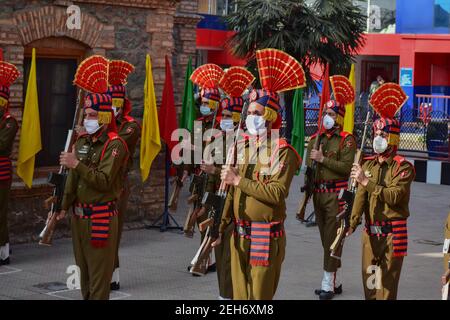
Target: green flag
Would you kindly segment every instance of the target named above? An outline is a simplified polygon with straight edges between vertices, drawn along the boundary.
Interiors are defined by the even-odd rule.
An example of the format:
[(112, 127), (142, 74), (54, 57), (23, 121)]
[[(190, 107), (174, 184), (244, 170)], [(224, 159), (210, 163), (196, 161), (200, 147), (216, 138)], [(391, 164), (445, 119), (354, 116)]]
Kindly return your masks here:
[[(291, 144), (303, 159), (304, 153), (305, 131), (304, 109), (303, 100), (303, 89), (299, 88), (301, 89), (296, 89), (294, 97), (292, 106), (293, 114), (293, 128), (292, 133)], [(299, 169), (295, 175), (299, 175), (300, 171)]]
[(185, 78), (184, 89), (182, 104), (182, 109), (179, 127), (186, 129), (192, 132), (194, 122), (196, 118), (196, 112), (194, 99), (193, 84), (190, 79), (190, 77), (193, 71), (192, 68), (192, 64), (191, 57), (189, 57), (189, 61), (187, 66)]

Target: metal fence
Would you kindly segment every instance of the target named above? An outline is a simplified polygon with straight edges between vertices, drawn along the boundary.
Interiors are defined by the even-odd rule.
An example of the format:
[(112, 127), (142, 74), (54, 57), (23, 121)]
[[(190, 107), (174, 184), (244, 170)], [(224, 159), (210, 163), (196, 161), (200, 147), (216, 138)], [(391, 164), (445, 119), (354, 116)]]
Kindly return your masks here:
[[(450, 160), (449, 137), (449, 128), (450, 120), (448, 107), (450, 107), (450, 103), (443, 97), (437, 98), (443, 100), (434, 104), (434, 109), (423, 104), (428, 103), (432, 106), (433, 102), (425, 102), (419, 94), (416, 98), (417, 103), (415, 108), (402, 110), (400, 115), (400, 119), (402, 123), (399, 151), (405, 155), (420, 158), (428, 158), (444, 160)], [(359, 98), (355, 107), (354, 126), (354, 134), (359, 147), (360, 146), (367, 112), (371, 112), (369, 127), (367, 132), (366, 151), (371, 152), (372, 140), (372, 123), (376, 119), (372, 109), (368, 106), (367, 97), (364, 96)], [(317, 121), (319, 113), (319, 103), (305, 104), (305, 134), (308, 138), (317, 131)]]

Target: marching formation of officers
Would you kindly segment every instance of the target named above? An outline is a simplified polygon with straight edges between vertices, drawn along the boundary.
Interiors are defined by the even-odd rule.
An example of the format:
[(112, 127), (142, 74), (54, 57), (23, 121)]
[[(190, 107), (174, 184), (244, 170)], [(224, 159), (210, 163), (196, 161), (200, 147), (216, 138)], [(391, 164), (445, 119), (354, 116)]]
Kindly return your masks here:
[[(201, 225), (210, 216), (201, 198), (203, 192), (226, 191), (226, 198), (216, 226), (218, 233), (212, 244), (214, 251), (205, 269), (200, 273), (189, 267), (192, 274), (201, 275), (217, 269), (220, 299), (272, 299), (276, 292), (285, 255), (286, 235), (284, 224), (286, 217), (286, 202), (293, 177), (302, 164), (302, 158), (285, 139), (270, 134), (281, 126), (279, 92), (305, 87), (305, 78), (302, 66), (293, 58), (280, 50), (264, 49), (256, 53), (261, 89), (251, 90), (244, 100), (245, 93), (251, 86), (255, 78), (245, 68), (235, 67), (224, 70), (209, 63), (194, 70), (191, 80), (200, 87), (202, 133), (213, 127), (219, 132), (205, 141), (203, 147), (244, 127), (244, 117), (246, 131), (236, 136), (233, 148), (214, 149), (216, 162), (206, 159), (200, 164), (182, 163), (183, 181), (189, 176), (203, 176), (204, 185), (198, 184), (191, 188), (192, 195), (189, 199), (191, 205), (183, 231), (187, 237), (192, 237), (196, 224)], [(306, 166), (315, 168), (307, 184), (313, 186), (313, 204), (323, 249), (323, 275), (321, 286), (314, 291), (322, 301), (344, 292), (339, 276), (340, 258), (333, 255), (330, 249), (339, 233), (350, 236), (361, 223), (364, 215), (362, 277), (366, 299), (396, 299), (403, 259), (407, 254), (410, 187), (415, 175), (413, 165), (397, 154), (400, 138), (400, 123), (395, 117), (406, 96), (397, 84), (385, 83), (371, 96), (370, 104), (379, 116), (373, 125), (373, 155), (364, 158), (363, 163), (354, 160), (357, 149), (355, 136), (342, 130), (346, 102), (355, 92), (349, 92), (347, 87), (333, 86), (334, 99), (324, 105), (320, 128), (311, 138), (307, 147)], [(84, 299), (109, 299), (110, 290), (120, 289), (118, 250), (130, 189), (127, 177), (141, 129), (137, 121), (130, 116), (131, 105), (126, 96), (125, 86), (128, 75), (135, 68), (125, 61), (111, 61), (99, 56), (92, 56), (81, 63), (76, 73), (74, 83), (87, 93), (83, 101), (84, 122), (77, 129), (77, 138), (72, 149), (61, 153), (60, 164), (69, 170), (58, 220), (70, 212), (74, 255), (81, 272), (81, 290)], [(1, 61), (0, 70), (0, 265), (10, 264), (7, 223), (7, 205), (12, 178), (11, 151), (19, 123), (8, 112), (9, 87), (20, 74), (12, 64)], [(337, 217), (346, 208), (339, 194), (352, 185), (357, 186), (352, 209), (346, 217), (348, 224), (343, 230)], [(446, 226), (444, 251), (446, 271), (449, 266), (450, 216)], [(369, 278), (375, 272), (378, 280), (375, 286), (368, 285)], [(256, 156), (263, 153), (268, 155), (268, 162)], [(200, 236), (203, 243), (206, 232), (202, 231)], [(448, 273), (442, 281), (448, 281)]]

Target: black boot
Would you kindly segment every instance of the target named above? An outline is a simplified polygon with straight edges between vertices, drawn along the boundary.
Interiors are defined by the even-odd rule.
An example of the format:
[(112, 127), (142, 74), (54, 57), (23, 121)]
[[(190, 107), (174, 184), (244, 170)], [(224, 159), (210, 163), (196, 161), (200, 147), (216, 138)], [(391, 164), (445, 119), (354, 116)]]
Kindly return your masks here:
[(3, 265), (9, 265), (10, 263), (10, 259), (9, 257), (3, 260), (0, 260), (0, 266)]
[(332, 291), (322, 291), (319, 295), (319, 300), (329, 300), (333, 299), (334, 295), (334, 292)]
[(214, 264), (209, 265), (207, 269), (207, 272), (216, 272), (216, 263), (212, 263)]
[[(343, 290), (342, 288), (342, 284), (338, 286), (339, 287), (334, 288), (334, 294), (342, 294)], [(326, 292), (321, 289), (315, 289), (315, 292), (314, 290), (315, 295), (320, 295), (322, 292)]]
[(120, 288), (120, 283), (118, 282), (112, 282), (110, 285), (110, 290), (119, 290)]

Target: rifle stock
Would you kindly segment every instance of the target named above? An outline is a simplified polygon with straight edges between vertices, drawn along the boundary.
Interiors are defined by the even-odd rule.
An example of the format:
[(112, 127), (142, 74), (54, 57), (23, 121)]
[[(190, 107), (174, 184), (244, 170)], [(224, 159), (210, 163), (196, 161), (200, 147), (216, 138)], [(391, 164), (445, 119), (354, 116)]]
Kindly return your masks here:
[[(225, 202), (227, 195), (228, 186), (222, 180), (218, 190), (215, 194), (209, 192), (205, 192), (202, 198), (202, 208), (208, 208), (208, 219), (201, 224), (202, 229), (207, 228), (204, 242), (201, 245), (197, 253), (192, 261), (192, 267), (190, 271), (197, 274), (202, 275), (206, 274), (208, 261), (212, 248), (212, 243), (219, 237), (219, 228), (222, 217)], [(226, 166), (230, 166), (234, 164), (235, 150), (240, 132), (241, 127), (244, 117), (247, 112), (248, 104), (246, 103), (243, 108), (238, 126), (235, 135), (234, 145), (228, 150), (225, 163)]]
[[(60, 213), (67, 176), (67, 169), (62, 166), (61, 165), (58, 173), (50, 173), (48, 177), (48, 183), (54, 185), (54, 189), (52, 197), (46, 200), (44, 204), (44, 207), (51, 203), (51, 209), (44, 228), (39, 235), (39, 245), (51, 246), (53, 236), (57, 222), (57, 215)], [(68, 152), (73, 144), (74, 140), (74, 131), (76, 126), (80, 123), (83, 118), (83, 114), (81, 111), (80, 105), (82, 90), (79, 89), (76, 102), (76, 108), (72, 128), (68, 132), (64, 149), (65, 152)]]
[[(312, 161), (311, 167), (307, 166), (305, 174), (304, 186), (299, 190), (305, 193), (303, 199), (301, 199), (299, 203), (299, 208), (296, 217), (299, 221), (304, 222), (305, 220), (305, 214), (307, 205), (312, 197), (314, 190), (314, 181), (317, 165), (316, 161)], [(323, 121), (319, 119), (318, 128), (318, 134), (313, 147), (314, 150), (318, 150), (320, 145), (320, 136), (323, 126)]]
[[(331, 252), (330, 256), (336, 259), (340, 260), (342, 255), (343, 247), (347, 232), (349, 228), (349, 221), (352, 210), (357, 188), (357, 181), (351, 178), (350, 177), (347, 190), (343, 189), (342, 188), (338, 196), (339, 202), (344, 202), (342, 207), (342, 211), (338, 213), (336, 217), (337, 221), (340, 221), (340, 225), (337, 231), (337, 234), (335, 239), (330, 247)], [(364, 148), (368, 124), (370, 116), (370, 112), (368, 112), (366, 116), (365, 125), (360, 149), (355, 153), (354, 163), (361, 163), (362, 157), (362, 152)]]
[(177, 176), (175, 180), (174, 179), (175, 186), (173, 191), (169, 199), (168, 206), (169, 209), (175, 211), (177, 210), (178, 201), (181, 189), (182, 189), (183, 185), (180, 178)]
[(202, 276), (206, 274), (207, 272), (208, 264), (212, 250), (212, 246), (213, 240), (209, 235), (206, 235), (204, 240), (192, 262), (191, 261), (192, 266), (190, 270), (191, 273), (196, 274)]

